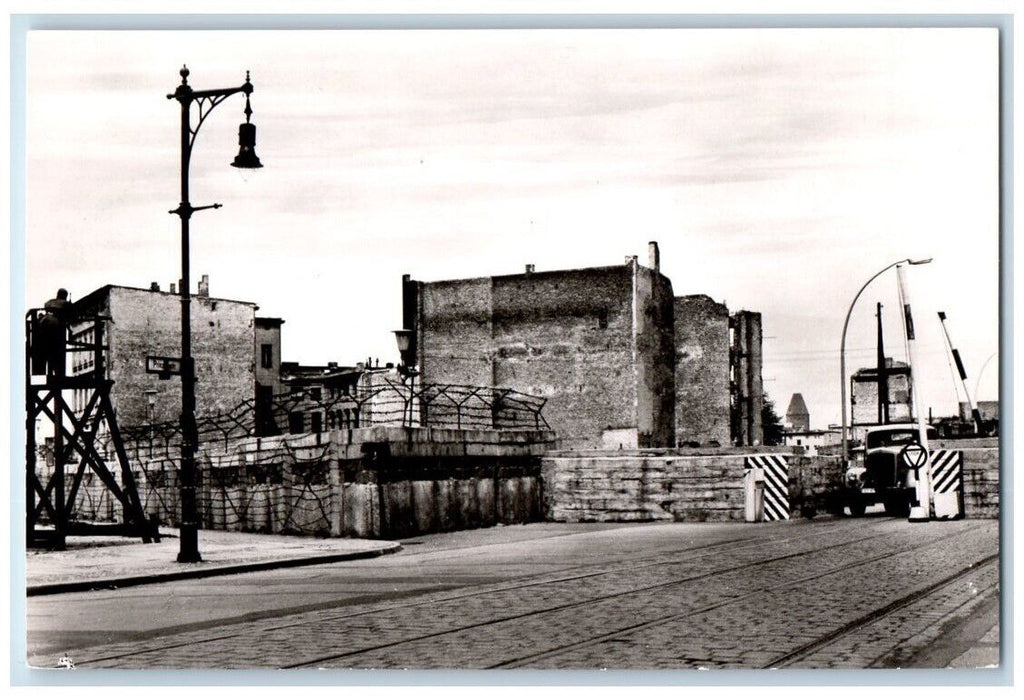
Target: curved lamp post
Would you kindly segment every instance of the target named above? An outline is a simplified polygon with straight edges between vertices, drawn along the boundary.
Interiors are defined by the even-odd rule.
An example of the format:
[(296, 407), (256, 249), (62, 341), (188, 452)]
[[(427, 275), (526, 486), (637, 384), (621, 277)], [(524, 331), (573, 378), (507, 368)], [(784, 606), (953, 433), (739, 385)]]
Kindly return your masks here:
[(930, 263), (932, 259), (913, 260), (908, 258), (899, 260), (888, 265), (880, 270), (867, 280), (854, 297), (848, 309), (845, 319), (842, 332), (840, 355), (842, 418), (841, 426), (842, 456), (844, 467), (848, 462), (847, 413), (845, 343), (848, 325), (854, 307), (860, 296), (869, 285), (873, 281), (885, 272), (901, 264), (920, 265)]
[(980, 383), (984, 372), (991, 360), (995, 358), (998, 354), (998, 351), (990, 355), (985, 361), (979, 371), (977, 380), (976, 382), (974, 395), (976, 400), (979, 395)]
[[(223, 206), (216, 204), (194, 207), (190, 204), (188, 178), (191, 153), (199, 129), (214, 107), (233, 94), (244, 93), (246, 97), (245, 114), (247, 121), (239, 126), (239, 153), (230, 165), (240, 168), (258, 168), (263, 167), (254, 151), (256, 126), (250, 123), (251, 111), (249, 96), (253, 90), (247, 70), (245, 83), (238, 87), (207, 90), (195, 90), (186, 82), (190, 71), (184, 66), (180, 71), (181, 83), (167, 98), (177, 100), (181, 106), (180, 142), (181, 146), (181, 199), (178, 207), (168, 213), (179, 215), (181, 222), (181, 347), (182, 407), (180, 422), (182, 436), (180, 485), (181, 501), (180, 545), (177, 561), (184, 563), (201, 561), (198, 545), (198, 523), (195, 488), (195, 455), (198, 439), (195, 415), (195, 369), (191, 349), (189, 251), (189, 221), (193, 212)], [(191, 123), (191, 108), (193, 103), (198, 104), (198, 121), (193, 129)]]

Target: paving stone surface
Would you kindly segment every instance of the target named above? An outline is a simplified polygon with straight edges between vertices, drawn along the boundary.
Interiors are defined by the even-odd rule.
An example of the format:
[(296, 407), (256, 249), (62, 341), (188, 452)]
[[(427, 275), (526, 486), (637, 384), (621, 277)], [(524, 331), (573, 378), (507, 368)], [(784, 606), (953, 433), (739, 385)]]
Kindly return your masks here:
[[(360, 606), (306, 612), (68, 650), (78, 668), (225, 668), (466, 669), (511, 668), (556, 669), (912, 668), (957, 621), (969, 620), (998, 596), (998, 522), (970, 521), (917, 524), (886, 518), (870, 520), (823, 520), (770, 524), (749, 529), (717, 529), (714, 536), (668, 547), (645, 548), (642, 538), (648, 530), (636, 529), (636, 542), (604, 557), (546, 571)], [(459, 552), (438, 553), (458, 562)], [(991, 633), (978, 643), (992, 648)], [(958, 652), (962, 665), (971, 658)]]

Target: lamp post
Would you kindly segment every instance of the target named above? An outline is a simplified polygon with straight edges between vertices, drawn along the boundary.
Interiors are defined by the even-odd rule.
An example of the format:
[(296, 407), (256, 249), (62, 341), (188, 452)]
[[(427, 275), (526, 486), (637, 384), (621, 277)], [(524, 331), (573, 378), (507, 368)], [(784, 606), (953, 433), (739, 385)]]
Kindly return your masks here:
[[(183, 563), (197, 562), (202, 560), (198, 547), (198, 521), (195, 490), (196, 486), (195, 455), (198, 439), (195, 415), (195, 369), (191, 349), (189, 241), (189, 221), (193, 212), (223, 206), (218, 204), (193, 207), (189, 200), (189, 165), (193, 146), (200, 127), (212, 110), (226, 98), (238, 92), (246, 95), (245, 115), (247, 121), (239, 126), (239, 153), (230, 165), (240, 168), (258, 168), (263, 167), (254, 151), (256, 126), (250, 123), (251, 111), (249, 96), (253, 90), (247, 70), (245, 83), (238, 87), (207, 90), (195, 90), (186, 82), (190, 71), (184, 66), (180, 71), (181, 83), (167, 98), (177, 100), (181, 105), (180, 144), (181, 171), (180, 175), (181, 197), (179, 206), (168, 213), (179, 215), (181, 223), (181, 368), (182, 386), (180, 495), (181, 499), (180, 546), (177, 561)], [(191, 122), (191, 110), (193, 102), (198, 105), (198, 121), (193, 129)]]
[[(412, 339), (415, 331), (408, 329), (401, 329), (394, 332), (401, 360), (398, 370), (402, 377), (410, 380), (409, 389), (410, 393), (408, 403), (409, 427), (412, 427), (413, 411), (413, 389), (418, 371), (415, 367), (416, 360), (412, 348)], [(405, 416), (403, 411), (403, 423), (405, 420)]]
[(849, 322), (853, 309), (860, 296), (869, 285), (873, 281), (885, 272), (901, 264), (918, 265), (926, 264), (931, 262), (932, 258), (917, 260), (913, 260), (908, 258), (899, 260), (888, 265), (880, 270), (867, 280), (854, 297), (847, 311), (842, 331), (840, 355), (841, 389), (841, 400), (842, 404), (841, 411), (842, 420), (841, 424), (842, 456), (844, 468), (848, 463), (847, 412), (847, 402), (846, 387), (847, 383), (845, 353), (846, 335)]

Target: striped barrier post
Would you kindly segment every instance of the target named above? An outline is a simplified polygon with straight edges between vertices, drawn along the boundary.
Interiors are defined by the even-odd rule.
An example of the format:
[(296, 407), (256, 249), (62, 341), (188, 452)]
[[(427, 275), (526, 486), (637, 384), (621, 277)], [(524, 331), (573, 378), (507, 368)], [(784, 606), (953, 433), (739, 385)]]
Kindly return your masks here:
[(788, 483), (788, 463), (785, 455), (752, 455), (745, 457), (745, 471), (757, 468), (762, 470), (764, 474), (764, 493), (763, 516), (764, 521), (785, 520), (790, 519), (790, 507)]
[(930, 470), (934, 512), (934, 518), (939, 519), (952, 519), (961, 518), (965, 516), (964, 501), (963, 455), (960, 450), (936, 449), (931, 454)]

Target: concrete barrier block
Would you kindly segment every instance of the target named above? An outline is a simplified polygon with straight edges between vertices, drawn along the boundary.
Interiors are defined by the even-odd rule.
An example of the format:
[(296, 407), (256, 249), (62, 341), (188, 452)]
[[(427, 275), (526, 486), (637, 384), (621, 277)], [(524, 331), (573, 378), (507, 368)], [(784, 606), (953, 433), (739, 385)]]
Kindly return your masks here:
[(457, 519), (459, 528), (472, 528), (479, 527), (479, 509), (474, 485), (470, 479), (454, 479), (453, 490), (454, 506), (458, 513)]
[(436, 486), (437, 482), (424, 480), (420, 481), (413, 481), (411, 485), (412, 489), (411, 495), (414, 517), (418, 532), (423, 533), (438, 531), (439, 527), (437, 511), (437, 503)]
[(374, 537), (377, 532), (377, 488), (375, 484), (345, 483), (343, 487), (343, 500), (344, 504), (343, 519), (344, 524), (343, 528), (346, 535), (358, 537)]
[(437, 481), (434, 491), (435, 497), (435, 510), (437, 514), (438, 528), (442, 531), (449, 531), (455, 529), (455, 524), (457, 520), (453, 513), (455, 509), (453, 504), (454, 498), (453, 494), (454, 480), (448, 479)]
[(384, 511), (382, 519), (384, 524), (383, 537), (392, 538), (398, 538), (416, 534), (415, 525), (415, 519), (412, 507), (412, 494), (411, 481), (397, 481), (388, 483), (382, 485), (384, 493)]
[(475, 481), (476, 495), (481, 525), (486, 527), (495, 525), (498, 521), (497, 504), (495, 490), (495, 480), (488, 478), (480, 478)]

